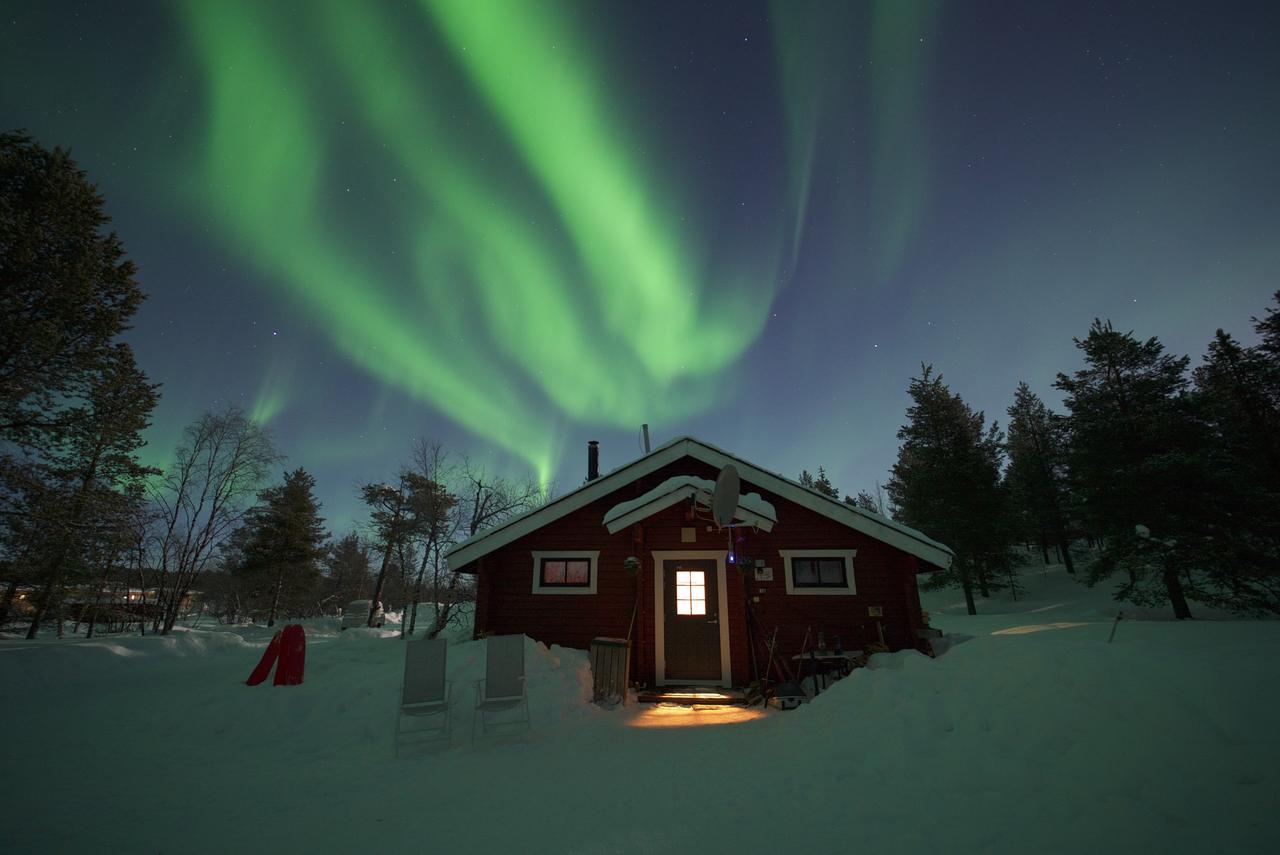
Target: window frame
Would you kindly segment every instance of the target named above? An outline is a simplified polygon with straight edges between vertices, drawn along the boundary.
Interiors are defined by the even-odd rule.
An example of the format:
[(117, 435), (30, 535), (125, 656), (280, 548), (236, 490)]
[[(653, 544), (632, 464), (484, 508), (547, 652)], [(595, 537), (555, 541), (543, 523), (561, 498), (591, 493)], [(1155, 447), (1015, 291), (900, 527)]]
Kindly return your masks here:
[[(594, 595), (597, 591), (599, 550), (555, 550), (553, 551), (532, 551), (532, 593), (546, 595)], [(543, 584), (543, 566), (545, 561), (569, 561), (580, 560), (588, 560), (589, 581), (587, 585), (557, 583)]]
[[(784, 577), (787, 595), (795, 595), (857, 596), (854, 563), (857, 549), (784, 549), (778, 551), (784, 562)], [(799, 584), (795, 583), (793, 559), (838, 559), (844, 561), (845, 581), (842, 585), (818, 584)]]

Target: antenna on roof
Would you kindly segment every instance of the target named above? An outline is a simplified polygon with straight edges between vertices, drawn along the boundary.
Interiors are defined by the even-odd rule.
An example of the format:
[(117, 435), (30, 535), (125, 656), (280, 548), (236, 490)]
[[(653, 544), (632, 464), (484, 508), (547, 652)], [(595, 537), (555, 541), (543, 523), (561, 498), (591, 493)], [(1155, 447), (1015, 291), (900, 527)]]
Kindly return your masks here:
[(717, 526), (723, 528), (731, 525), (736, 510), (738, 506), (740, 483), (740, 479), (736, 469), (732, 464), (728, 464), (723, 467), (718, 475), (712, 499), (712, 514)]
[(647, 423), (642, 424), (643, 444), (644, 454), (650, 454), (650, 444), (649, 427)]

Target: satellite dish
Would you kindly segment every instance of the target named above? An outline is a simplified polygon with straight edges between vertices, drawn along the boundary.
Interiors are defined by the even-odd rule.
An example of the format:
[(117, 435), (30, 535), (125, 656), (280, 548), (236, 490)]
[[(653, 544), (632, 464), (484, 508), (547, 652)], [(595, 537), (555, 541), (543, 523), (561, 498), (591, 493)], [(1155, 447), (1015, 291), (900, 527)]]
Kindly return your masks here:
[(730, 464), (723, 467), (718, 475), (712, 500), (712, 515), (718, 527), (725, 527), (731, 524), (738, 505), (740, 481), (736, 468)]

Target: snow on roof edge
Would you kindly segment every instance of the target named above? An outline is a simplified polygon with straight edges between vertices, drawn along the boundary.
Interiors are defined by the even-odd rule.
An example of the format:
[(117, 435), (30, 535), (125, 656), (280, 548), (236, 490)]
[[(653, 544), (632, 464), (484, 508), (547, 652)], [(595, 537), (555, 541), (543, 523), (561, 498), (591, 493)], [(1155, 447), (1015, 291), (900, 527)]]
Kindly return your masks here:
[[(648, 453), (619, 466), (547, 503), (512, 517), (495, 526), (480, 531), (446, 551), (446, 560), (515, 525), (607, 482), (629, 469), (681, 445), (687, 443), (703, 448), (765, 475), (779, 480), (790, 487), (804, 492), (809, 496), (829, 503), (833, 506), (950, 556), (956, 555), (951, 548), (908, 526), (883, 516), (833, 498), (780, 474), (753, 464), (732, 453), (692, 436), (682, 435), (658, 446)], [(503, 544), (496, 544), (492, 548), (461, 562), (464, 566)], [(924, 556), (916, 556), (928, 561)]]
[(686, 439), (783, 481), (816, 497), (906, 535), (954, 556), (954, 550), (942, 543), (934, 540), (918, 530), (884, 516), (832, 497), (781, 474), (750, 463), (730, 452), (693, 437), (687, 436), (680, 439)]
[[(614, 505), (603, 517), (602, 524), (608, 527), (610, 523), (654, 501), (686, 488), (693, 488), (700, 494), (706, 493), (709, 497), (714, 494), (715, 481), (697, 476), (685, 474), (670, 477), (638, 497)], [(777, 519), (776, 508), (756, 492), (752, 492), (738, 496), (738, 508), (776, 523)]]

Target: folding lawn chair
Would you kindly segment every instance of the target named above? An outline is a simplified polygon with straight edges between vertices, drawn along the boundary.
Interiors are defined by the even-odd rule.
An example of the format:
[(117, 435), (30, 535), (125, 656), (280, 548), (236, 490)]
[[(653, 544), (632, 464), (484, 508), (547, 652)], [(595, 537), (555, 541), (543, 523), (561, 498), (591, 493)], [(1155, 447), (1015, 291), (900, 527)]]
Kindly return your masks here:
[[(476, 706), (472, 729), (472, 741), (474, 744), (477, 724), (485, 735), (493, 728), (523, 725), (524, 729), (529, 729), (529, 713), (525, 686), (524, 659), (524, 635), (506, 635), (502, 636), (490, 636), (486, 641), (486, 679), (476, 681)], [(491, 723), (488, 715), (516, 708), (523, 709), (523, 718), (505, 718)]]
[[(447, 640), (442, 638), (407, 641), (402, 697), (397, 716), (395, 740), (395, 753), (398, 758), (401, 744), (425, 744), (450, 738), (450, 716), (449, 705), (452, 681), (446, 679)], [(428, 720), (437, 719), (423, 727), (404, 729), (402, 725), (406, 717)]]

